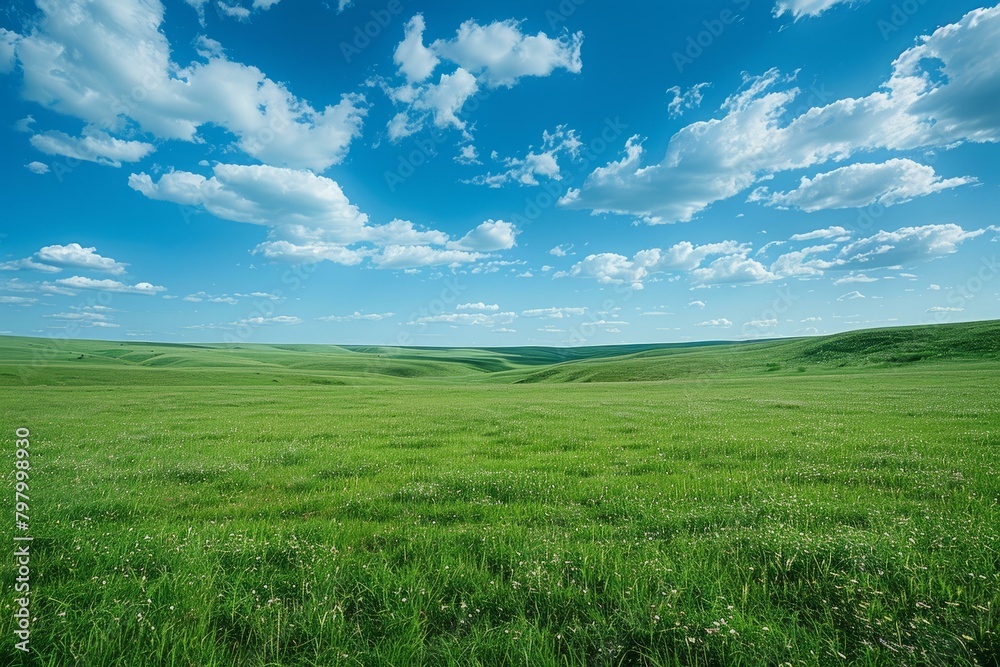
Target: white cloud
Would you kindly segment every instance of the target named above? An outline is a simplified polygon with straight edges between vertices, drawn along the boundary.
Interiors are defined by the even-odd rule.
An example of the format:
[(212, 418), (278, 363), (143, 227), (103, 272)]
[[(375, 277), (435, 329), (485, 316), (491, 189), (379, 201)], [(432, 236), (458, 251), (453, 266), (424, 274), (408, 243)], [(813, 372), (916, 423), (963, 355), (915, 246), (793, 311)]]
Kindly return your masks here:
[[(423, 36), (426, 26), (423, 16), (417, 14), (406, 24), (404, 40), (395, 49), (394, 60), (405, 83), (395, 88), (387, 86), (386, 91), (393, 100), (404, 108), (388, 124), (389, 139), (395, 141), (420, 131), (430, 119), (437, 128), (454, 128), (465, 132), (467, 123), (459, 116), (467, 101), (482, 88), (512, 87), (521, 78), (528, 76), (547, 76), (559, 68), (578, 74), (583, 66), (580, 57), (583, 33), (552, 39), (543, 33), (524, 35), (516, 21), (499, 21), (483, 26), (471, 20), (462, 24), (452, 39), (435, 41), (429, 45), (424, 45)], [(456, 68), (450, 72), (442, 72), (436, 83), (431, 82), (434, 72), (443, 62)]]
[(707, 305), (704, 301), (696, 300), (697, 301), (692, 301), (688, 304), (688, 308), (694, 307), (700, 309), (704, 309)]
[(845, 284), (868, 283), (876, 282), (880, 279), (861, 274), (852, 274), (834, 281), (834, 286)]
[(696, 109), (700, 106), (703, 100), (703, 96), (702, 91), (706, 88), (711, 87), (709, 82), (697, 84), (685, 92), (678, 86), (670, 87), (666, 92), (672, 94), (673, 98), (668, 105), (668, 111), (671, 118), (678, 118), (684, 115), (685, 111)]
[(881, 231), (870, 237), (858, 240), (842, 248), (835, 261), (836, 268), (859, 269), (896, 266), (955, 253), (961, 243), (984, 234), (985, 230), (966, 231), (956, 224), (940, 224), (904, 228), (891, 232)]
[(803, 277), (822, 276), (825, 270), (833, 267), (833, 262), (814, 256), (828, 253), (839, 247), (835, 244), (826, 244), (824, 245), (808, 247), (803, 249), (786, 253), (780, 256), (772, 263), (770, 270), (777, 275), (784, 277)]
[(487, 304), (483, 302), (478, 302), (476, 303), (467, 303), (456, 306), (456, 310), (470, 310), (490, 312), (496, 312), (500, 310), (499, 304)]
[(671, 138), (663, 161), (644, 165), (644, 152), (638, 136), (628, 139), (623, 159), (592, 171), (580, 189), (570, 190), (560, 201), (565, 207), (643, 217), (649, 223), (688, 222), (713, 203), (734, 196), (759, 181), (777, 173), (846, 159), (858, 153), (878, 150), (905, 151), (926, 147), (949, 148), (964, 142), (1000, 142), (1000, 122), (991, 101), (1000, 97), (1000, 6), (971, 11), (957, 23), (940, 28), (894, 60), (892, 75), (877, 91), (865, 97), (841, 99), (786, 119), (800, 91), (793, 86), (793, 79), (773, 69), (760, 76), (746, 78), (743, 88), (724, 102), (721, 118), (695, 123), (680, 130)]
[(105, 272), (115, 275), (119, 275), (123, 273), (127, 265), (108, 257), (104, 257), (97, 253), (95, 247), (84, 247), (77, 243), (71, 243), (67, 245), (52, 245), (41, 248), (34, 256), (41, 262), (61, 267), (87, 269)]
[(443, 73), (437, 83), (418, 86), (408, 86), (391, 92), (394, 101), (408, 104), (408, 110), (393, 117), (388, 127), (389, 137), (392, 141), (397, 141), (420, 131), (428, 119), (432, 120), (435, 127), (442, 129), (449, 127), (465, 131), (466, 123), (457, 116), (465, 104), (479, 89), (474, 75), (459, 67), (453, 74)]
[(857, 291), (852, 291), (841, 296), (836, 299), (839, 301), (847, 301), (861, 299), (867, 298), (864, 295)]
[(217, 0), (217, 5), (221, 13), (241, 21), (248, 21), (252, 13), (258, 11), (265, 11), (277, 4), (282, 0), (253, 0), (249, 7), (239, 0)]
[(866, 0), (778, 0), (772, 14), (776, 17), (780, 17), (786, 13), (790, 13), (796, 21), (804, 17), (814, 17), (818, 16), (834, 6), (842, 4), (855, 4), (868, 1)]
[[(203, 141), (199, 128), (212, 125), (226, 129), (236, 137), (237, 146), (248, 155), (274, 164), (323, 170), (342, 160), (353, 138), (358, 136), (366, 107), (362, 96), (344, 94), (339, 103), (317, 110), (256, 68), (216, 55), (184, 67), (170, 60), (170, 46), (161, 29), (165, 11), (159, 0), (68, 0), (40, 3), (42, 15), (34, 31), (18, 40), (16, 55), (23, 71), (23, 97), (55, 111), (81, 119), (95, 132), (107, 133), (91, 151), (95, 157), (125, 152), (130, 158), (150, 144), (118, 146), (110, 135), (133, 126), (156, 137), (190, 142)], [(42, 144), (54, 149), (67, 147), (67, 137), (55, 137)], [(188, 2), (202, 11), (204, 3)], [(77, 149), (87, 155), (87, 146)], [(112, 155), (111, 160), (126, 161)]]
[(509, 323), (517, 317), (516, 313), (510, 312), (502, 312), (493, 314), (477, 313), (453, 313), (418, 317), (412, 324), (423, 324), (442, 323), (471, 326), (495, 326)]
[(482, 223), (459, 240), (449, 243), (448, 247), (452, 249), (488, 252), (513, 248), (516, 244), (516, 236), (518, 232), (513, 224), (508, 222), (488, 220)]
[(477, 165), (481, 164), (477, 150), (474, 145), (468, 144), (460, 148), (459, 155), (455, 156), (455, 161), (464, 165)]
[(25, 165), (26, 168), (33, 173), (41, 175), (49, 172), (51, 170), (47, 164), (36, 161), (33, 161)]
[(391, 245), (382, 249), (380, 253), (373, 256), (372, 260), (376, 267), (387, 269), (397, 269), (444, 265), (450, 266), (474, 262), (484, 257), (483, 254), (459, 250), (441, 249), (425, 246), (417, 246)]
[(840, 226), (833, 226), (831, 227), (801, 234), (797, 234), (790, 237), (790, 241), (806, 241), (824, 239), (834, 239), (840, 243), (849, 239), (852, 233)]
[(564, 69), (572, 73), (578, 73), (582, 71), (581, 49), (583, 36), (580, 32), (560, 38), (550, 38), (543, 32), (533, 35), (524, 35), (515, 21), (496, 21), (484, 27), (470, 20), (462, 24), (452, 40), (436, 40), (430, 47), (438, 55), (477, 75), (478, 79), (490, 87), (512, 86), (522, 77), (531, 76), (542, 77), (550, 75), (555, 69)]
[(552, 132), (544, 131), (543, 140), (538, 152), (531, 146), (525, 158), (506, 158), (502, 160), (505, 171), (477, 176), (464, 182), (498, 188), (510, 183), (514, 183), (524, 186), (537, 186), (540, 178), (558, 181), (563, 180), (559, 162), (559, 157), (577, 158), (583, 145), (575, 131), (560, 125)]
[[(298, 262), (329, 261), (345, 265), (358, 265), (368, 256), (377, 268), (403, 268), (472, 262), (483, 257), (482, 253), (513, 248), (517, 231), (512, 223), (487, 220), (456, 241), (441, 231), (419, 229), (410, 221), (396, 219), (384, 225), (370, 225), (368, 216), (349, 201), (337, 182), (309, 171), (258, 165), (253, 166), (216, 164), (211, 178), (180, 170), (165, 174), (155, 181), (146, 173), (132, 174), (129, 179), (130, 187), (150, 198), (203, 209), (222, 219), (270, 227), (270, 238), (253, 251), (270, 259)], [(382, 249), (380, 253), (371, 247), (349, 248), (354, 244), (368, 244)]]
[(20, 39), (20, 35), (4, 28), (0, 28), (0, 72), (5, 74), (12, 72), (16, 63), (16, 51), (17, 43)]
[(0, 296), (0, 304), (21, 305), (31, 305), (37, 302), (36, 298), (27, 297), (5, 296)]
[(587, 308), (571, 307), (547, 307), (549, 308), (532, 309), (524, 311), (520, 314), (524, 317), (536, 317), (550, 319), (562, 319), (574, 316), (581, 316), (587, 313)]
[(423, 34), (426, 28), (424, 17), (418, 13), (406, 24), (404, 40), (398, 45), (394, 53), (394, 61), (397, 65), (401, 74), (405, 75), (408, 81), (412, 83), (422, 82), (428, 78), (440, 62), (440, 58), (430, 49), (423, 45)]
[(741, 255), (731, 255), (717, 259), (706, 267), (692, 270), (691, 275), (695, 281), (704, 285), (716, 285), (746, 283), (761, 283), (773, 280), (778, 277), (757, 261)]
[(772, 193), (763, 187), (751, 194), (750, 201), (756, 201), (779, 208), (794, 208), (808, 212), (831, 209), (859, 208), (877, 204), (886, 207), (907, 202), (918, 197), (929, 195), (943, 190), (977, 182), (976, 178), (966, 177), (942, 179), (932, 167), (919, 164), (909, 159), (893, 159), (881, 164), (855, 164), (818, 175), (812, 179), (803, 176), (797, 189), (786, 193)]
[(733, 323), (729, 319), (722, 318), (718, 319), (715, 319), (695, 324), (694, 326), (698, 327), (719, 328), (727, 328), (731, 327)]
[(35, 270), (51, 273), (56, 273), (65, 268), (71, 268), (93, 270), (118, 275), (122, 274), (128, 265), (98, 254), (95, 247), (84, 247), (77, 243), (71, 243), (66, 245), (51, 245), (42, 248), (29, 258), (0, 264), (0, 270), (18, 270), (22, 269)]
[(329, 316), (316, 318), (320, 321), (331, 322), (360, 321), (381, 321), (395, 316), (394, 312), (364, 314), (356, 310), (352, 315), (344, 316)]
[(301, 318), (294, 316), (283, 316), (267, 317), (257, 316), (230, 323), (233, 326), (247, 326), (288, 325), (297, 325), (304, 322)]
[(30, 142), (36, 149), (48, 155), (56, 155), (84, 161), (88, 161), (119, 168), (123, 162), (136, 162), (154, 151), (154, 145), (138, 141), (125, 141), (114, 138), (104, 132), (88, 127), (81, 138), (72, 137), (62, 132), (52, 131), (32, 136)]
[(951, 307), (934, 307), (927, 309), (926, 313), (951, 313), (964, 312), (965, 308)]
[(11, 261), (0, 264), (0, 270), (8, 271), (27, 270), (33, 270), (48, 273), (57, 273), (62, 270), (58, 267), (40, 263), (31, 258), (23, 258), (25, 259)]
[(177, 171), (164, 174), (156, 183), (145, 172), (129, 176), (129, 186), (149, 198), (190, 206), (199, 206), (216, 216), (228, 220), (268, 226), (300, 226), (322, 230), (339, 241), (348, 242), (362, 240), (367, 233), (364, 228), (369, 218), (350, 203), (336, 181), (306, 171), (260, 165), (216, 164), (210, 178), (189, 172)]
[(552, 248), (548, 253), (557, 257), (565, 257), (573, 248), (573, 244), (565, 244)]
[(167, 290), (165, 287), (153, 285), (147, 282), (141, 282), (134, 285), (129, 285), (110, 279), (94, 279), (78, 276), (74, 276), (70, 278), (60, 279), (55, 281), (57, 285), (71, 289), (80, 289), (95, 290), (118, 293), (131, 294), (153, 295)]
[(260, 254), (269, 259), (280, 261), (311, 264), (326, 261), (347, 266), (354, 266), (362, 262), (366, 254), (335, 243), (317, 242), (312, 242), (297, 244), (288, 241), (280, 240), (261, 243), (253, 250), (253, 254)]
[[(695, 271), (707, 257), (722, 255), (731, 256), (758, 264), (752, 260), (745, 260), (745, 255), (750, 251), (750, 246), (732, 241), (697, 246), (685, 240), (665, 250), (658, 248), (639, 251), (631, 258), (612, 253), (605, 253), (590, 255), (570, 268), (569, 275), (593, 278), (604, 284), (629, 284), (635, 289), (642, 289), (644, 281), (653, 274), (665, 271)], [(692, 272), (698, 276), (698, 282), (719, 282), (722, 278), (722, 265), (717, 266), (713, 269), (705, 269), (702, 273)]]

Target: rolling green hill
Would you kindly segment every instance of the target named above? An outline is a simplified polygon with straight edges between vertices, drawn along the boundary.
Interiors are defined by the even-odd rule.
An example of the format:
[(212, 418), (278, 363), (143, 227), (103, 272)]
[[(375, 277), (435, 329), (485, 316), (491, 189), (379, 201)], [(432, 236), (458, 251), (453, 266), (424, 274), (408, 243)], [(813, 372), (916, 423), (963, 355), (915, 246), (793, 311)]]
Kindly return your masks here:
[(0, 337), (0, 383), (11, 385), (144, 385), (154, 383), (171, 386), (230, 385), (357, 385), (405, 382), (446, 383), (462, 382), (533, 383), (664, 381), (685, 378), (840, 372), (919, 366), (924, 368), (945, 362), (996, 363), (1000, 358), (1000, 321), (857, 331), (824, 337), (732, 343), (657, 344), (563, 348), (525, 347), (501, 348), (451, 348), (309, 345), (269, 345), (181, 344)]
[[(23, 574), (13, 554), (17, 511), (30, 518), (31, 656), (24, 658), (10, 640), (0, 645), (0, 665), (173, 665), (325, 667), (329, 665), (704, 665), (997, 665), (1000, 637), (1000, 321), (853, 332), (824, 337), (737, 343), (550, 348), (439, 349), (313, 345), (190, 345), (0, 337), (0, 412), (5, 418), (9, 489), (0, 499), (7, 518), (8, 556), (0, 560), (0, 578), (11, 583)], [(0, 635), (14, 638), (13, 596), (0, 618)]]

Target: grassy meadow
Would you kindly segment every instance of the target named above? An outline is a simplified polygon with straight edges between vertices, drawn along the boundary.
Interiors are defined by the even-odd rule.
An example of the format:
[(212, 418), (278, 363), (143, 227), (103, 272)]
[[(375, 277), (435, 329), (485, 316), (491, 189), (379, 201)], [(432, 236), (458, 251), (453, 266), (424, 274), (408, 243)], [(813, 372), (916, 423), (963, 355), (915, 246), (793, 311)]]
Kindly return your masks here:
[[(453, 350), (302, 346), (194, 346), (0, 337), (0, 403), (9, 482), (1, 504), (6, 514), (0, 664), (61, 666), (590, 665), (999, 665), (1000, 642), (1000, 322), (856, 332), (823, 338), (721, 345)], [(14, 430), (31, 429), (31, 654), (14, 649)]]

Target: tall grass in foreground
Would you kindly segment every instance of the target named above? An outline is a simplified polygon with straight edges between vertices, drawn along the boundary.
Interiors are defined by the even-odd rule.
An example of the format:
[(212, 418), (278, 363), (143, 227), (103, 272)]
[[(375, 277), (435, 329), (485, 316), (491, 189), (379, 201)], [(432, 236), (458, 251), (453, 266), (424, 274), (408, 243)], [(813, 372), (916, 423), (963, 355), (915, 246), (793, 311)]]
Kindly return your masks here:
[[(33, 432), (32, 654), (26, 658), (13, 649), (10, 594), (4, 596), (0, 621), (2, 664), (63, 665), (777, 665), (1000, 665), (1000, 393), (988, 372), (910, 370), (869, 375), (547, 386), (184, 388), (0, 388), (2, 413)], [(2, 557), (5, 587), (13, 578), (12, 558)], [(3, 510), (13, 517), (12, 493), (3, 495)]]

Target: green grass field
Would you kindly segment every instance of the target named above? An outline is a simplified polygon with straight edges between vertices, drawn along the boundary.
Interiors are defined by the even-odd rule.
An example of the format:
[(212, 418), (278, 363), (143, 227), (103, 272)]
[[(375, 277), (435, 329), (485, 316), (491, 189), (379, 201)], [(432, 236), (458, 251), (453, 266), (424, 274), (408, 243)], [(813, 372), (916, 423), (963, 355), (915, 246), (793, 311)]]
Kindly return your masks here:
[[(65, 666), (490, 665), (1000, 665), (1000, 322), (858, 332), (824, 338), (721, 345), (462, 350), (287, 346), (194, 346), (0, 337), (0, 396), (9, 481), (1, 504), (5, 514), (0, 664)], [(31, 430), (31, 654), (14, 649), (14, 432), (20, 426)]]

